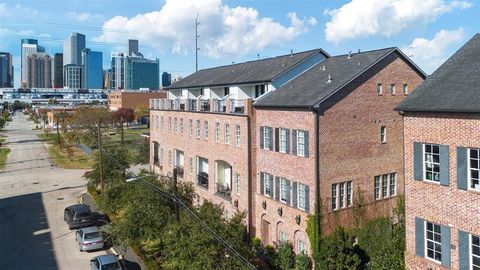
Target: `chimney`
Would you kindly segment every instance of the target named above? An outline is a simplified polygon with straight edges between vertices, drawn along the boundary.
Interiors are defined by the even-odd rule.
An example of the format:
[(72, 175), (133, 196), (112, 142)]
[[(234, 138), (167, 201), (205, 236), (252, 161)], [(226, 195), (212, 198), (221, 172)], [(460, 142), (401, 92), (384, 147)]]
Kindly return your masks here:
[(351, 52), (353, 51), (349, 51), (348, 54), (348, 58), (346, 59), (350, 59), (351, 57)]
[(293, 50), (290, 51), (290, 56), (293, 56)]
[(358, 49), (358, 53), (362, 52), (361, 51), (361, 49)]

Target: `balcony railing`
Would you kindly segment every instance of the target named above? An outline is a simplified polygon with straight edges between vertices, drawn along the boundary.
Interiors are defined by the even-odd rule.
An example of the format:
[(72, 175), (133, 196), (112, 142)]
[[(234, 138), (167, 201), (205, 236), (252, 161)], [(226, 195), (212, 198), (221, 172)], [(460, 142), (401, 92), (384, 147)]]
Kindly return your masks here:
[(197, 184), (207, 189), (208, 189), (208, 173), (202, 172), (200, 172), (197, 176)]
[(215, 183), (215, 194), (224, 198), (228, 200), (231, 200), (231, 189), (229, 186), (222, 183)]
[(187, 111), (210, 112), (233, 114), (247, 114), (252, 111), (252, 99), (243, 99), (245, 100), (228, 98), (222, 99), (205, 99), (201, 98), (191, 99), (186, 99), (179, 98), (175, 99), (150, 99), (150, 109), (155, 110), (174, 110)]
[(197, 100), (195, 99), (188, 99), (187, 102), (188, 106), (188, 110), (191, 111), (196, 111), (197, 109)]
[(206, 100), (202, 99), (200, 101), (200, 111), (210, 111), (210, 100)]
[(229, 99), (230, 103), (230, 113), (234, 113), (243, 114), (244, 112), (244, 100), (241, 100)]

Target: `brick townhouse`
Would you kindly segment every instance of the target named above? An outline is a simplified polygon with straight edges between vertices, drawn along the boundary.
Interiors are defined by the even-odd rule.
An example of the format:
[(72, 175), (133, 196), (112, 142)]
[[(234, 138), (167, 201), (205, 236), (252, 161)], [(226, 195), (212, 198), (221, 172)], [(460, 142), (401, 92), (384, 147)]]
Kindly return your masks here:
[[(321, 50), (317, 50), (199, 71), (178, 82), (168, 89), (168, 100), (151, 100), (151, 122), (152, 146), (151, 165), (158, 173), (169, 173), (175, 165), (184, 168), (183, 179), (194, 182), (199, 203), (204, 199), (224, 204), (226, 217), (238, 209), (248, 213), (247, 223), (251, 234), (261, 238), (264, 244), (276, 244), (283, 239), (293, 243), (296, 252), (310, 250), (310, 244), (305, 232), (307, 216), (315, 213), (315, 203), (321, 200), (323, 207), (325, 233), (330, 233), (337, 225), (354, 226), (351, 208), (359, 195), (363, 194), (367, 218), (390, 214), (398, 194), (403, 194), (403, 117), (393, 110), (404, 98), (424, 80), (425, 74), (397, 48), (377, 50), (333, 57)], [(209, 130), (212, 134), (205, 137)]]
[(480, 270), (480, 179), (479, 175), (480, 153), (480, 34), (477, 34), (420, 85), (415, 92), (396, 108), (404, 114), (405, 171), (407, 243), (406, 261), (408, 269), (447, 269)]

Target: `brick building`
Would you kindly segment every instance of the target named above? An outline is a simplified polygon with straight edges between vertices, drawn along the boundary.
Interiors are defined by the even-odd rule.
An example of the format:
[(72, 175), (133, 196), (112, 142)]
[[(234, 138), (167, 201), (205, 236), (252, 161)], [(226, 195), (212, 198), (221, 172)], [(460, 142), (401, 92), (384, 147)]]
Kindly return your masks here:
[(469, 41), (418, 87), (417, 91), (400, 104), (397, 110), (402, 111), (404, 115), (405, 171), (407, 243), (406, 261), (408, 269), (449, 269), (476, 270), (480, 269), (480, 182), (479, 178), (480, 144), (480, 34), (477, 34)]
[(167, 94), (163, 91), (159, 92), (150, 92), (128, 91), (114, 91), (109, 93), (108, 92), (108, 96), (107, 100), (108, 106), (111, 111), (115, 111), (121, 108), (128, 108), (135, 109), (139, 106), (144, 106), (142, 107), (148, 108), (150, 99), (166, 98)]
[[(152, 145), (151, 166), (159, 173), (170, 173), (174, 166), (185, 167), (183, 179), (194, 182), (200, 203), (204, 199), (224, 204), (227, 216), (237, 209), (247, 211), (249, 232), (254, 236), (261, 237), (263, 244), (277, 244), (282, 240), (288, 240), (293, 244), (296, 252), (310, 250), (310, 244), (305, 233), (307, 216), (316, 212), (316, 202), (322, 201), (325, 233), (330, 233), (337, 225), (354, 226), (351, 208), (359, 194), (364, 195), (368, 218), (388, 215), (395, 204), (396, 195), (403, 193), (403, 133), (402, 117), (392, 109), (425, 79), (425, 74), (395, 47), (373, 51), (332, 57), (321, 50), (317, 50), (200, 71), (168, 87), (168, 100), (150, 100)], [(231, 199), (225, 201), (224, 187), (228, 187)], [(201, 185), (208, 174), (208, 185)], [(205, 133), (209, 130), (212, 134), (206, 140)]]

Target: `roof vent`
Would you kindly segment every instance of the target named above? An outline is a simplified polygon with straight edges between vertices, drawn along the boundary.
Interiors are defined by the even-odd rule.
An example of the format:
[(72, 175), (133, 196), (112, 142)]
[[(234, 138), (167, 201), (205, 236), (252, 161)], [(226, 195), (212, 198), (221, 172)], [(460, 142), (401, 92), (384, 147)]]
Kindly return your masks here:
[(350, 59), (351, 57), (351, 52), (353, 51), (349, 51), (348, 54), (348, 58), (346, 59)]
[(327, 68), (323, 65), (321, 68), (322, 71), (325, 71), (326, 69)]
[(282, 63), (282, 67), (285, 67), (285, 65), (286, 64)]
[(357, 65), (360, 66), (360, 62), (357, 62)]
[(293, 50), (290, 51), (290, 56), (293, 56)]
[(329, 73), (328, 75), (328, 79), (326, 83), (331, 83), (332, 81), (331, 75)]

